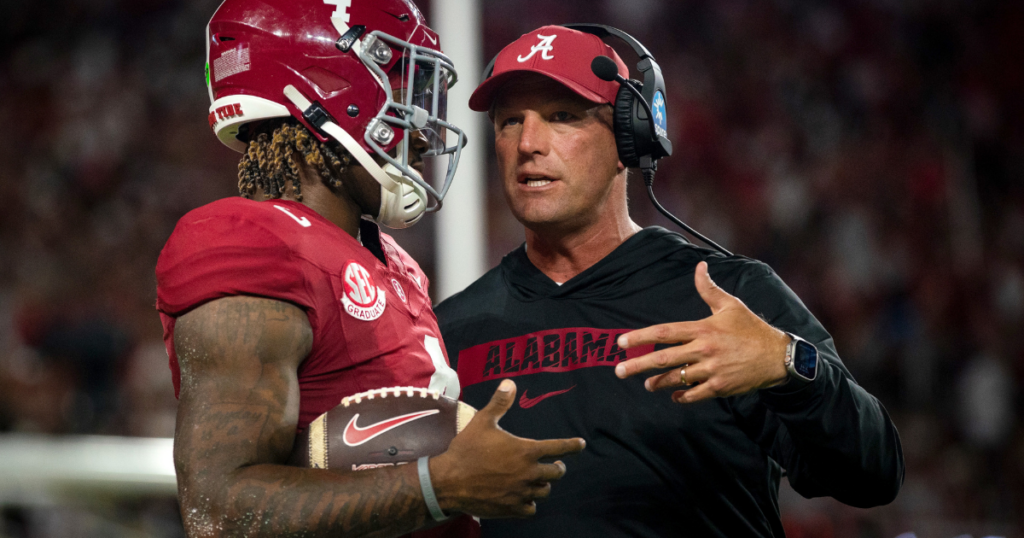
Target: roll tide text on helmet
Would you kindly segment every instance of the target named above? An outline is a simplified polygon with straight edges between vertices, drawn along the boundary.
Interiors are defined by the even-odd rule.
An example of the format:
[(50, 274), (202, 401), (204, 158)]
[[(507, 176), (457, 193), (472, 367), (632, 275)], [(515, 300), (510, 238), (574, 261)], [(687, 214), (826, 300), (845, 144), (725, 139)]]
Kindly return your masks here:
[[(245, 152), (251, 123), (274, 118), (294, 117), (322, 142), (336, 140), (381, 184), (381, 206), (376, 222), (392, 228), (404, 228), (418, 221), (422, 214), (439, 208), (454, 176), (466, 137), (460, 129), (446, 121), (447, 89), (458, 79), (452, 62), (440, 51), (437, 34), (427, 27), (422, 14), (411, 0), (225, 0), (212, 18), (207, 29), (207, 80), (211, 101), (209, 123), (220, 140), (236, 151)], [(447, 175), (437, 190), (410, 166), (410, 131), (419, 131), (430, 145), (426, 157), (448, 156)], [(372, 155), (380, 156), (386, 164), (379, 166)], [(446, 145), (451, 130), (455, 145)]]

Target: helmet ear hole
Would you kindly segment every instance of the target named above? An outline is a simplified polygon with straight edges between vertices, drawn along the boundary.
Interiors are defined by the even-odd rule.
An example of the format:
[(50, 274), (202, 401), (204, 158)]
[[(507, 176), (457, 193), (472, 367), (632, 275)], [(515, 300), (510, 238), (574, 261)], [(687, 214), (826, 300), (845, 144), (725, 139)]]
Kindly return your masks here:
[[(634, 128), (634, 114), (635, 96), (623, 85), (619, 88), (614, 107), (614, 120), (613, 127), (619, 158), (627, 168), (639, 166), (639, 159), (637, 155), (636, 140)], [(639, 82), (633, 81), (639, 86)]]
[(334, 72), (319, 66), (312, 66), (303, 70), (301, 74), (326, 94), (332, 94), (349, 88), (353, 85), (342, 76)]

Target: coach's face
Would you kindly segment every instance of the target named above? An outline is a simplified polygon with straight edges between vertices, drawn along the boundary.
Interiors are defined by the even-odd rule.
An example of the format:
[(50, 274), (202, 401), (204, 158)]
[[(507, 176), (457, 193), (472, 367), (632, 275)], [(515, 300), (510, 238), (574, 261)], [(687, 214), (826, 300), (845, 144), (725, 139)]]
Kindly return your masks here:
[(493, 112), (497, 159), (507, 201), (512, 212), (521, 223), (535, 232), (570, 233), (592, 224), (605, 215), (610, 204), (625, 204), (616, 198), (625, 194), (625, 188), (614, 189), (615, 179), (625, 169), (618, 159), (612, 127), (612, 111), (610, 105), (598, 105), (579, 96), (555, 81), (541, 75), (527, 74), (505, 85), (496, 100)]

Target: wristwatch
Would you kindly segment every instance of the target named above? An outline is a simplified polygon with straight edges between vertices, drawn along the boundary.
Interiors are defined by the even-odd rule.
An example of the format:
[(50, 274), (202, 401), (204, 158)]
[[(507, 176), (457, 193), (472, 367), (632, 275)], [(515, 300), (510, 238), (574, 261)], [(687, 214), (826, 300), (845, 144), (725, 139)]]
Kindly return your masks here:
[(814, 345), (799, 337), (790, 333), (786, 333), (791, 340), (786, 349), (785, 364), (791, 381), (795, 381), (799, 383), (809, 383), (815, 379), (818, 361), (818, 350)]

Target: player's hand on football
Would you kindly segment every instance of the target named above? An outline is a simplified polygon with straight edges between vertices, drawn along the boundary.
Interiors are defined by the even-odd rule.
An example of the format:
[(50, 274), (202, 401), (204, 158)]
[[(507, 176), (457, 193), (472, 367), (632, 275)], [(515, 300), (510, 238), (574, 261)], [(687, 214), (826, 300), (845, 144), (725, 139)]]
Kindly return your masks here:
[[(619, 337), (618, 343), (623, 349), (650, 344), (682, 344), (656, 351), (618, 364), (615, 370), (616, 376), (623, 378), (654, 371), (664, 372), (648, 378), (645, 382), (647, 390), (677, 389), (690, 385), (688, 390), (676, 390), (671, 397), (678, 403), (690, 403), (710, 398), (737, 395), (780, 384), (788, 377), (783, 357), (790, 338), (757, 316), (739, 299), (719, 288), (710, 278), (706, 262), (699, 262), (695, 272), (695, 288), (713, 313), (710, 317), (696, 321), (661, 324), (630, 332)], [(685, 382), (681, 373), (685, 368)]]
[(515, 437), (504, 430), (497, 424), (514, 402), (516, 389), (514, 382), (506, 379), (500, 385), (488, 405), (478, 412), (464, 430), (455, 437), (445, 453), (430, 459), (430, 470), (436, 493), (442, 509), (468, 513), (481, 518), (524, 517), (533, 515), (536, 511), (536, 501), (550, 495), (551, 483), (565, 475), (566, 468), (563, 462), (541, 463), (540, 459), (557, 457), (580, 452), (586, 446), (582, 438), (543, 440), (534, 440)]

